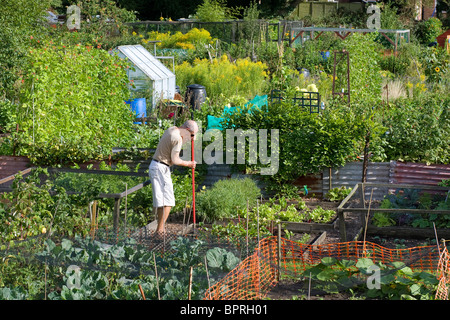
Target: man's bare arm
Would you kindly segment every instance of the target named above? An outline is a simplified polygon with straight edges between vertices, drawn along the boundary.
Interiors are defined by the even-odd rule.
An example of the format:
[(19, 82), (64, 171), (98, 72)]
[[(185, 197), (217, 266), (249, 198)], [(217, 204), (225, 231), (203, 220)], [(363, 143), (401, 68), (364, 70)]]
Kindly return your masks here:
[(185, 161), (180, 158), (179, 153), (181, 152), (177, 151), (173, 151), (171, 155), (172, 164), (175, 165), (188, 167), (193, 168), (195, 168), (196, 164), (196, 162), (194, 161)]

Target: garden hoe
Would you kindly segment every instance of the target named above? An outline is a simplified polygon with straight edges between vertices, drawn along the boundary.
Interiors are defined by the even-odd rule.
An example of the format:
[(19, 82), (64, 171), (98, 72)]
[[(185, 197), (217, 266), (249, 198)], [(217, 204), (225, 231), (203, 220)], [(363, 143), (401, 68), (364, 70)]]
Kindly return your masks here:
[[(193, 218), (194, 234), (195, 232), (196, 221), (195, 208), (195, 168), (192, 168), (192, 190), (193, 202), (192, 209), (193, 214)], [(191, 159), (193, 162), (195, 158), (194, 155), (194, 138), (192, 135), (191, 144)]]

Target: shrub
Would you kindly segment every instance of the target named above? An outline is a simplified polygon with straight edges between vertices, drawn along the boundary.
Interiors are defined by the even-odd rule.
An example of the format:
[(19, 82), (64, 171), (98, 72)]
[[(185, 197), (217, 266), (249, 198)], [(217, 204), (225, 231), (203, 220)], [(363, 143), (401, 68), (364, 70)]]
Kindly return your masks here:
[(446, 50), (440, 47), (429, 47), (424, 50), (423, 55), (421, 59), (425, 68), (425, 73), (428, 79), (436, 82), (440, 82), (444, 80), (446, 76), (450, 71), (450, 54), (448, 54)]
[(203, 217), (207, 221), (211, 222), (235, 216), (238, 210), (242, 210), (247, 208), (247, 200), (249, 204), (249, 210), (256, 206), (256, 200), (260, 195), (261, 193), (259, 188), (254, 181), (249, 178), (232, 178), (234, 179), (222, 180), (217, 181), (210, 189), (200, 191), (197, 196), (196, 202), (200, 217)]
[[(291, 182), (300, 176), (319, 172), (325, 168), (343, 166), (348, 161), (354, 160), (361, 150), (358, 144), (361, 139), (360, 133), (364, 123), (350, 108), (336, 106), (327, 108), (319, 114), (315, 113), (311, 114), (296, 105), (287, 103), (273, 103), (260, 109), (254, 108), (251, 113), (243, 112), (233, 114), (224, 120), (223, 127), (229, 129), (236, 128), (244, 130), (253, 128), (266, 129), (279, 129), (279, 167), (277, 173), (268, 177), (271, 184), (267, 188), (277, 192), (285, 184)], [(272, 141), (270, 136), (267, 141)]]
[(197, 10), (195, 15), (198, 20), (205, 22), (211, 22), (224, 21), (228, 19), (234, 19), (238, 12), (236, 8), (231, 8), (227, 7), (227, 1), (223, 0), (204, 0), (202, 4), (197, 7)]
[[(208, 31), (204, 29), (193, 28), (186, 33), (178, 32), (171, 34), (171, 32), (164, 33), (160, 33), (156, 31), (147, 32), (149, 37), (145, 38), (141, 35), (139, 35), (141, 42), (145, 45), (150, 41), (162, 41), (157, 43), (157, 47), (161, 48), (182, 49), (195, 49), (200, 46), (212, 43), (213, 39)], [(153, 43), (151, 48), (153, 50)]]
[(406, 72), (410, 64), (410, 57), (404, 55), (394, 56), (396, 55), (392, 55), (384, 57), (380, 60), (380, 69), (388, 71), (394, 74), (400, 75), (404, 75)]
[(19, 174), (13, 182), (12, 188), (12, 192), (6, 192), (0, 195), (0, 218), (3, 222), (0, 226), (0, 237), (4, 243), (12, 240), (23, 239), (51, 231), (60, 234), (66, 234), (72, 237), (76, 232), (80, 235), (87, 235), (89, 228), (89, 220), (86, 216), (86, 202), (80, 205), (73, 199), (88, 196), (87, 193), (80, 196), (69, 196), (64, 189), (56, 186), (47, 179), (43, 184), (40, 178), (48, 175), (45, 169), (38, 168), (25, 178)]
[[(358, 103), (367, 103), (371, 107), (378, 104), (381, 97), (381, 85), (382, 81), (380, 71), (381, 69), (378, 63), (379, 59), (379, 53), (380, 45), (375, 41), (376, 35), (375, 33), (363, 35), (364, 34), (355, 33), (344, 40), (343, 47), (349, 52), (350, 66), (351, 101)], [(339, 78), (347, 77), (342, 68), (346, 63), (340, 63), (341, 69), (337, 76), (338, 78), (336, 82), (342, 84), (346, 89), (346, 78), (343, 83)]]
[(419, 42), (426, 45), (432, 42), (436, 41), (436, 37), (440, 35), (442, 31), (442, 23), (438, 18), (432, 17), (427, 20), (422, 21), (418, 23), (417, 27), (414, 33), (417, 38)]
[(0, 26), (0, 37), (2, 40), (0, 44), (0, 91), (2, 97), (6, 97), (11, 100), (15, 100), (17, 91), (16, 82), (26, 62), (26, 53), (30, 36), (42, 35), (47, 34), (49, 28), (44, 27), (48, 24), (44, 21), (47, 9), (52, 6), (52, 0), (2, 0), (0, 3)]
[(394, 160), (418, 162), (439, 163), (447, 163), (450, 159), (450, 152), (448, 146), (448, 138), (450, 135), (449, 97), (434, 96), (430, 95), (417, 99), (399, 99), (390, 104), (390, 109), (385, 115), (384, 125), (388, 128), (389, 132), (385, 138), (387, 142), (385, 149), (387, 160)]

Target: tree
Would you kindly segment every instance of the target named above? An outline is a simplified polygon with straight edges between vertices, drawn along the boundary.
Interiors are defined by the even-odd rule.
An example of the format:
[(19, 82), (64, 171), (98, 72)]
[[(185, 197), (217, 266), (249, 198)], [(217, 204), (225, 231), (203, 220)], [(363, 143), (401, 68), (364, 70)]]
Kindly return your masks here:
[(239, 13), (239, 8), (233, 8), (227, 7), (227, 3), (226, 0), (205, 0), (202, 4), (197, 7), (197, 10), (195, 15), (200, 21), (209, 22), (225, 21), (226, 20), (236, 19)]
[(201, 4), (203, 0), (192, 0), (190, 1), (180, 0), (162, 1), (146, 0), (116, 0), (119, 6), (131, 11), (136, 11), (137, 18), (141, 20), (147, 20), (156, 21), (160, 19), (160, 17), (171, 18), (174, 20), (181, 18), (186, 18), (195, 13), (197, 6)]

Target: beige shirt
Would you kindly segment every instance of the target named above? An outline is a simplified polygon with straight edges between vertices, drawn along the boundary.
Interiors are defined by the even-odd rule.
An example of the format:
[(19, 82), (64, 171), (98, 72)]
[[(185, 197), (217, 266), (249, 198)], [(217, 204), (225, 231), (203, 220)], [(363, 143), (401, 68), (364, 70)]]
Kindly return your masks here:
[(179, 129), (175, 126), (174, 126), (167, 129), (164, 133), (159, 142), (153, 158), (154, 159), (169, 165), (172, 165), (172, 152), (177, 151), (175, 152), (180, 152), (182, 147), (182, 138)]

